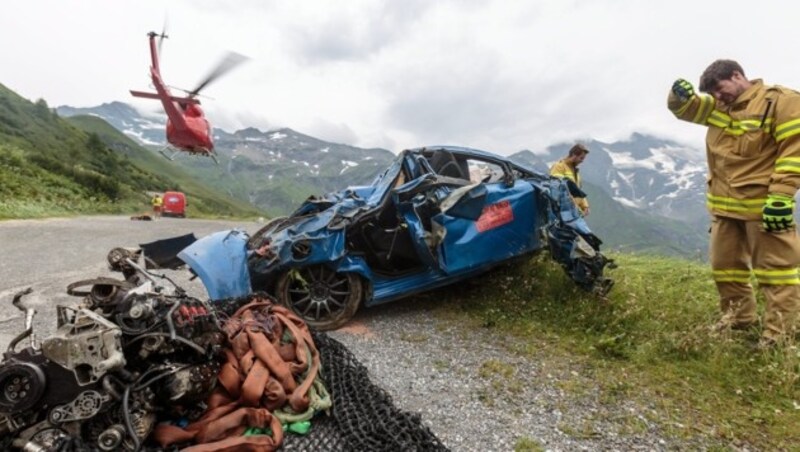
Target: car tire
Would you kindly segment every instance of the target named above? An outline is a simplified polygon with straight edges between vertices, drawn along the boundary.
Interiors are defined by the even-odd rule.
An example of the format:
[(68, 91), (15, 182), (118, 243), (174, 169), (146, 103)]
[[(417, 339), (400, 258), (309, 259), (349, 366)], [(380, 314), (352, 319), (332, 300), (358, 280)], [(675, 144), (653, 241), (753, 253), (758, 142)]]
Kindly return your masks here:
[(284, 225), (289, 218), (285, 216), (279, 216), (270, 220), (253, 234), (249, 237), (247, 244), (248, 249), (257, 249), (263, 246), (263, 238), (267, 233)]
[(324, 265), (312, 265), (291, 270), (283, 273), (279, 278), (275, 287), (275, 293), (279, 302), (291, 310), (308, 324), (312, 328), (324, 331), (339, 328), (352, 318), (360, 306), (363, 294), (363, 286), (361, 278), (356, 273), (348, 273), (336, 272)]

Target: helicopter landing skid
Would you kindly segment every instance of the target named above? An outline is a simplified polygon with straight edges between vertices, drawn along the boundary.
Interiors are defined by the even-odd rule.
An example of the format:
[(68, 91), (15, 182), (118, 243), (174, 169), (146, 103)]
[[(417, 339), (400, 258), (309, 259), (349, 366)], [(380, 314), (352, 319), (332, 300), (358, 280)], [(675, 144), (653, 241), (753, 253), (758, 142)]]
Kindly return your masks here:
[[(181, 149), (176, 149), (172, 154), (168, 155), (165, 151), (169, 149), (175, 149), (169, 146), (165, 146), (158, 151), (164, 157), (171, 161), (175, 161), (175, 157), (179, 154), (186, 151), (179, 150)], [(204, 153), (206, 152), (189, 152), (193, 155), (199, 155), (208, 156), (213, 159), (216, 165), (221, 165), (213, 152)]]
[(181, 151), (176, 151), (171, 154), (172, 155), (166, 155), (168, 154), (164, 151), (170, 148), (169, 147), (165, 147), (161, 149), (158, 152), (167, 159), (171, 161), (174, 161), (174, 157)]

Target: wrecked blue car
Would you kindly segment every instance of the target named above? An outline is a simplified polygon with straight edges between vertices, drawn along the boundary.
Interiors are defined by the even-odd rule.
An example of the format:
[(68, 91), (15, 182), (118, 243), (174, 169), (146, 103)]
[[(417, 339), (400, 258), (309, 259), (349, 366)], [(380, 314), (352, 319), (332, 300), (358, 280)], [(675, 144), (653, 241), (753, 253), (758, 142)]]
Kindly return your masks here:
[(248, 283), (254, 291), (263, 290), (273, 294), (314, 328), (335, 329), (349, 320), (360, 306), (373, 306), (446, 285), (484, 272), (510, 259), (547, 249), (580, 288), (605, 294), (613, 282), (602, 274), (610, 260), (598, 251), (601, 243), (578, 213), (565, 182), (533, 171), (491, 153), (462, 147), (439, 146), (405, 150), (369, 186), (353, 187), (321, 197), (311, 197), (289, 216), (275, 219), (247, 239)]

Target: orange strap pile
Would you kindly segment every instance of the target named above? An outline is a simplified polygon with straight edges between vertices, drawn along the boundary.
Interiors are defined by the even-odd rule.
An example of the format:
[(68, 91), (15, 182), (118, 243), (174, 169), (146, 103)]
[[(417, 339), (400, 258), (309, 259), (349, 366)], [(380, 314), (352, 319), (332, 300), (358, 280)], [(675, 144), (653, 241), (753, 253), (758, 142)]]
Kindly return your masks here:
[[(218, 379), (218, 385), (207, 401), (208, 409), (201, 418), (184, 428), (163, 424), (155, 429), (153, 437), (162, 447), (192, 441), (197, 444), (182, 450), (193, 452), (221, 451), (225, 452), (274, 451), (281, 445), (284, 436), (281, 422), (271, 413), (287, 404), (296, 413), (302, 413), (309, 408), (308, 392), (316, 377), (320, 366), (320, 358), (307, 326), (300, 318), (284, 307), (275, 305), (270, 301), (258, 298), (241, 308), (222, 326), (228, 338), (227, 360), (222, 367)], [(272, 435), (241, 436), (250, 427), (262, 429), (271, 428)]]

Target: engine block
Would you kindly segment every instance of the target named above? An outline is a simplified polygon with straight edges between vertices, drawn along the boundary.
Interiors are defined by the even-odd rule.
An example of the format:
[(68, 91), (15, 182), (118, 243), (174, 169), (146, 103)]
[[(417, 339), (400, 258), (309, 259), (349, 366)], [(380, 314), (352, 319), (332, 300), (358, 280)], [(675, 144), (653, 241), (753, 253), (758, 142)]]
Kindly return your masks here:
[(152, 430), (161, 415), (170, 417), (201, 408), (204, 400), (214, 388), (220, 365), (218, 354), (223, 338), (215, 312), (207, 303), (188, 296), (178, 287), (163, 287), (152, 274), (128, 260), (124, 272), (126, 280), (103, 278), (80, 282), (92, 288), (83, 292), (74, 289), (80, 285), (70, 285), (70, 293), (84, 297), (77, 307), (58, 306), (57, 311), (58, 322), (56, 332), (43, 340), (38, 347), (31, 338), (31, 344), (17, 351), (16, 346), (24, 337), (32, 336), (32, 310), (21, 307), (22, 292), (13, 300), (16, 306), (26, 311), (26, 330), (12, 341), (0, 364), (0, 448), (4, 450), (54, 450), (69, 442), (102, 450), (137, 450)]

